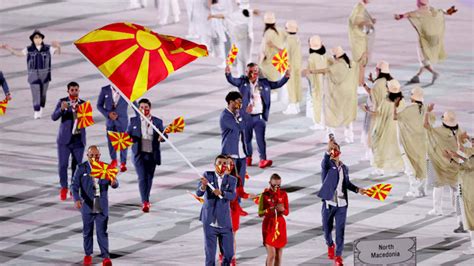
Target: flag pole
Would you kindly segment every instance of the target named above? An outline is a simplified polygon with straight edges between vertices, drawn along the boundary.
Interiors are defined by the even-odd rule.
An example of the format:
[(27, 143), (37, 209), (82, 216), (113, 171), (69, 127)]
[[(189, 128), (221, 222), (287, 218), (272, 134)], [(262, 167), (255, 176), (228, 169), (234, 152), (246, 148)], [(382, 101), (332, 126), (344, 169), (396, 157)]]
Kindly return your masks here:
[[(179, 151), (175, 145), (161, 132), (158, 129), (152, 122), (152, 121), (145, 116), (138, 108), (138, 107), (133, 104), (129, 98), (125, 96), (118, 86), (117, 86), (111, 81), (100, 71), (99, 72), (102, 76), (104, 78), (111, 84), (116, 88), (122, 98), (133, 108), (135, 112), (143, 118), (153, 129), (163, 140), (168, 143), (171, 147), (186, 163), (191, 169), (193, 169), (200, 179), (202, 176), (201, 172), (186, 158), (184, 154)], [(210, 183), (206, 184), (210, 189), (214, 191), (215, 187)], [(81, 54), (87, 61), (93, 65), (88, 58), (84, 56), (81, 51)], [(217, 196), (221, 199), (223, 198), (222, 195)]]

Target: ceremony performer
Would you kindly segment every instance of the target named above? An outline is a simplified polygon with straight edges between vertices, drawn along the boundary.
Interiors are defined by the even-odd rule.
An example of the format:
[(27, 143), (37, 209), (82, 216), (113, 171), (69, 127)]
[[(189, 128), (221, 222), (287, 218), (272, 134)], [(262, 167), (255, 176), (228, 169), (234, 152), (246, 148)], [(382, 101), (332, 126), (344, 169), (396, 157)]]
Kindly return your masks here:
[(301, 43), (299, 37), (296, 35), (298, 30), (298, 26), (296, 21), (291, 20), (286, 23), (287, 39), (287, 44), (288, 62), (291, 69), (291, 73), (292, 79), (288, 81), (287, 86), (289, 99), (289, 103), (287, 109), (283, 113), (288, 115), (293, 114), (297, 114), (300, 112), (301, 92), (301, 70), (302, 66)]
[(61, 54), (61, 48), (59, 42), (53, 41), (51, 45), (46, 45), (44, 42), (45, 35), (38, 30), (35, 30), (30, 36), (31, 45), (21, 50), (12, 49), (9, 45), (2, 45), (3, 48), (8, 50), (14, 55), (23, 57), (27, 57), (28, 82), (30, 86), (32, 97), (34, 113), (34, 119), (41, 119), (46, 102), (47, 91), (51, 80), (51, 59), (53, 54)]

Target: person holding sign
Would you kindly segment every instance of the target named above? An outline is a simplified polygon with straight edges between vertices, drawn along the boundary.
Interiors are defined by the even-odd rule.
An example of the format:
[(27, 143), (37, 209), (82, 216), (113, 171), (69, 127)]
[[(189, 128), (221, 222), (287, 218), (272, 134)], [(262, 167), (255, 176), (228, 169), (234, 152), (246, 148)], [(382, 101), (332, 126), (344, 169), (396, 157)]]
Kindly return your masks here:
[(57, 138), (58, 152), (58, 168), (61, 188), (60, 191), (60, 199), (66, 201), (68, 189), (68, 178), (67, 171), (71, 154), (73, 158), (72, 163), (73, 173), (75, 170), (75, 164), (82, 162), (84, 152), (84, 148), (86, 144), (86, 132), (85, 128), (78, 129), (77, 125), (78, 121), (77, 109), (79, 105), (85, 103), (82, 99), (79, 99), (79, 84), (73, 81), (68, 84), (67, 87), (68, 96), (59, 100), (54, 111), (51, 116), (52, 120), (55, 121), (61, 119), (61, 122)]
[(286, 246), (287, 242), (286, 222), (284, 216), (288, 216), (289, 212), (289, 208), (288, 197), (286, 191), (280, 189), (281, 185), (281, 177), (277, 174), (273, 174), (269, 180), (270, 187), (265, 189), (263, 193), (260, 195), (259, 202), (258, 214), (260, 217), (264, 217), (262, 225), (262, 229), (263, 243), (267, 251), (266, 265), (279, 266), (282, 262), (282, 256), (283, 248)]
[[(138, 175), (138, 181), (142, 205), (142, 212), (148, 213), (151, 206), (150, 201), (150, 194), (153, 182), (154, 173), (157, 165), (161, 165), (161, 159), (160, 142), (164, 141), (152, 127), (144, 118), (137, 114), (137, 116), (131, 118), (127, 131), (134, 143), (132, 148), (134, 164)], [(139, 108), (143, 115), (150, 119), (156, 128), (167, 138), (167, 134), (164, 133), (163, 120), (151, 115), (151, 102), (147, 99), (143, 98), (138, 102)]]
[(92, 265), (93, 241), (94, 222), (95, 222), (97, 238), (103, 260), (103, 265), (111, 266), (112, 264), (109, 255), (109, 249), (107, 228), (108, 220), (108, 189), (110, 185), (114, 189), (120, 186), (116, 178), (111, 180), (95, 178), (91, 176), (92, 163), (100, 161), (100, 152), (97, 146), (92, 145), (88, 149), (87, 156), (89, 161), (79, 164), (72, 181), (72, 192), (76, 208), (80, 210), (82, 215), (83, 225), (84, 248), (85, 256), (83, 261), (84, 265)]
[[(340, 161), (341, 150), (339, 144), (336, 143), (334, 138), (330, 138), (327, 151), (324, 155), (321, 165), (322, 169), (321, 173), (322, 181), (322, 185), (318, 195), (322, 200), (322, 222), (325, 240), (328, 247), (328, 259), (334, 259), (336, 265), (343, 265), (342, 253), (344, 248), (344, 235), (348, 204), (348, 190), (364, 195), (366, 190), (358, 187), (351, 183), (349, 179), (349, 170), (347, 166)], [(336, 246), (333, 242), (332, 231), (334, 226), (334, 219), (336, 223)]]
[(201, 211), (199, 220), (203, 223), (203, 227), (205, 240), (205, 256), (206, 258), (205, 265), (215, 265), (216, 255), (217, 239), (220, 239), (223, 256), (223, 261), (221, 265), (229, 266), (234, 255), (234, 241), (231, 216), (230, 203), (236, 196), (236, 180), (233, 176), (226, 174), (227, 164), (227, 155), (218, 155), (214, 161), (215, 171), (206, 171), (201, 178), (196, 191), (198, 197), (204, 197), (204, 202)]

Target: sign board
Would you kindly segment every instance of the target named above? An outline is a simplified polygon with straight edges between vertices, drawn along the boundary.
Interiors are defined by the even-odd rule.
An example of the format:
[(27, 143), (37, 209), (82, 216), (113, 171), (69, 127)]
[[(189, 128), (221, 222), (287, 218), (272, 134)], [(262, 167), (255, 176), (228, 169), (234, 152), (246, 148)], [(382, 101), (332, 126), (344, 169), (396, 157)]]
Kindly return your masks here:
[(388, 265), (407, 266), (416, 265), (416, 237), (410, 237), (408, 238), (403, 238), (385, 239), (377, 240), (361, 239), (354, 241), (354, 266), (369, 265)]

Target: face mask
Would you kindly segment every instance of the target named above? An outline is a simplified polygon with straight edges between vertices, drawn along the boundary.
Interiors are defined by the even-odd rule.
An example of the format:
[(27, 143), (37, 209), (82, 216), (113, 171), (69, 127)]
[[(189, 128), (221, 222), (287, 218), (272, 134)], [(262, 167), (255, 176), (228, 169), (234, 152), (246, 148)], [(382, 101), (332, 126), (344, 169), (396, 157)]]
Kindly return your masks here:
[(235, 166), (233, 165), (235, 164), (231, 164), (227, 167), (229, 172), (232, 172), (233, 171)]
[(237, 109), (241, 109), (242, 105), (243, 104), (239, 102), (238, 103), (237, 102), (235, 106)]
[(226, 165), (216, 165), (215, 168), (216, 173), (219, 175), (221, 175), (225, 173), (226, 169)]
[(148, 109), (142, 109), (143, 113), (145, 116), (149, 116), (150, 114), (150, 110)]
[(341, 153), (339, 150), (333, 150), (332, 153), (332, 157), (335, 158), (339, 157)]

